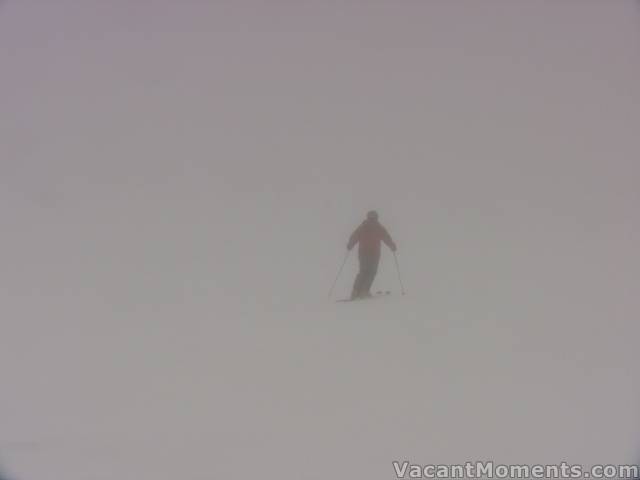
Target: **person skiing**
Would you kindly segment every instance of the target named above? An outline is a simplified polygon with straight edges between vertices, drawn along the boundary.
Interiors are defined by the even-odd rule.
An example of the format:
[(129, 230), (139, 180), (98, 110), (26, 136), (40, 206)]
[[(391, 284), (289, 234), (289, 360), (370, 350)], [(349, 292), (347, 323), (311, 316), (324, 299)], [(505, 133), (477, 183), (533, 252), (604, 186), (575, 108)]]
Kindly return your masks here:
[(372, 210), (367, 213), (366, 218), (356, 229), (351, 235), (347, 244), (347, 248), (349, 251), (357, 244), (359, 244), (358, 252), (359, 262), (359, 271), (355, 279), (351, 296), (351, 300), (362, 298), (366, 298), (371, 296), (370, 290), (377, 272), (381, 251), (381, 242), (384, 242), (394, 253), (397, 249), (396, 245), (387, 231), (378, 221), (378, 213)]

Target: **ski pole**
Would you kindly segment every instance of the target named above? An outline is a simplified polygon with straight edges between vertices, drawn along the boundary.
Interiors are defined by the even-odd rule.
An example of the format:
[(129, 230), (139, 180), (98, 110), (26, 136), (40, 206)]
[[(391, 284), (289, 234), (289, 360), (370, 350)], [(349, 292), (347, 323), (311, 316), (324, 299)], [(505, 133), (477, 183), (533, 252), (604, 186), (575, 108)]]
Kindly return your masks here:
[(350, 250), (347, 250), (344, 259), (336, 277), (333, 283), (329, 292), (328, 297), (330, 298), (332, 294), (336, 284), (346, 263), (348, 257), (350, 253)]
[(395, 250), (393, 253), (399, 281), (401, 289), (401, 294), (404, 295), (405, 295), (405, 291), (404, 289), (400, 271), (399, 264), (396, 254)]

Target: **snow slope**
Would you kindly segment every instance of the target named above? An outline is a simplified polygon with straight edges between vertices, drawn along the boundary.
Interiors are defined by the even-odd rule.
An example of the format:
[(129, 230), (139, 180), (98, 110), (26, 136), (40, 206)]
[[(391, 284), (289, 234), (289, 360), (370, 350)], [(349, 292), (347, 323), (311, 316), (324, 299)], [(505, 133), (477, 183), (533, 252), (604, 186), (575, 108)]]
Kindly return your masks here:
[[(554, 4), (361, 3), (275, 6), (158, 2), (153, 9), (116, 0), (109, 2), (5, 2), (0, 10), (0, 57), (5, 65), (2, 93), (0, 218), (2, 223), (0, 293), (0, 459), (15, 480), (137, 480), (246, 478), (339, 479), (394, 479), (392, 460), (442, 463), (492, 459), (501, 463), (629, 463), (637, 454), (639, 382), (636, 364), (639, 301), (637, 127), (640, 120), (637, 14), (632, 3), (589, 2)], [(396, 241), (407, 295), (401, 297), (392, 257), (385, 250), (375, 287), (395, 291), (388, 299), (342, 304), (326, 298), (351, 232), (369, 208), (376, 208)], [(346, 296), (357, 268), (352, 256), (337, 285), (335, 297)]]

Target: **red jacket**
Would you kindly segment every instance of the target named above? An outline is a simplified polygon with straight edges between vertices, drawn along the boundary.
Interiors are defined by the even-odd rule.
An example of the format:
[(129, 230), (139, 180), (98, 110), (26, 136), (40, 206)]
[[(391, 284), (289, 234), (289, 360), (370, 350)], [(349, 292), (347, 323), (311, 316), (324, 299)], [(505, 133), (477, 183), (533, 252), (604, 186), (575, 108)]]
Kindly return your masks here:
[(359, 254), (380, 255), (381, 245), (383, 241), (392, 251), (396, 252), (396, 246), (388, 232), (378, 221), (372, 220), (365, 220), (353, 233), (350, 238), (347, 247), (350, 251), (358, 242), (359, 246)]

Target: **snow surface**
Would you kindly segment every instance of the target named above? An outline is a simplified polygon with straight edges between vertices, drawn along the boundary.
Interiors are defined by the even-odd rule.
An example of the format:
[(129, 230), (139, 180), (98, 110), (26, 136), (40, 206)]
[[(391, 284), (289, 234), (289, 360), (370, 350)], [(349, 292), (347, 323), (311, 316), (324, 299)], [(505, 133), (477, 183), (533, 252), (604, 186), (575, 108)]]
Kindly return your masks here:
[[(638, 454), (639, 394), (637, 355), (640, 270), (637, 126), (640, 122), (638, 13), (633, 2), (323, 2), (296, 4), (94, 1), (24, 1), (0, 5), (1, 100), (0, 245), (0, 459), (13, 480), (376, 479), (394, 479), (392, 460), (439, 464), (491, 459), (501, 463), (629, 463)], [(342, 260), (348, 235), (372, 207), (395, 238), (407, 295), (401, 297), (392, 256), (385, 250), (375, 288), (394, 290), (392, 295), (369, 302), (333, 303), (348, 293), (357, 266), (352, 255), (331, 299), (326, 296)]]

